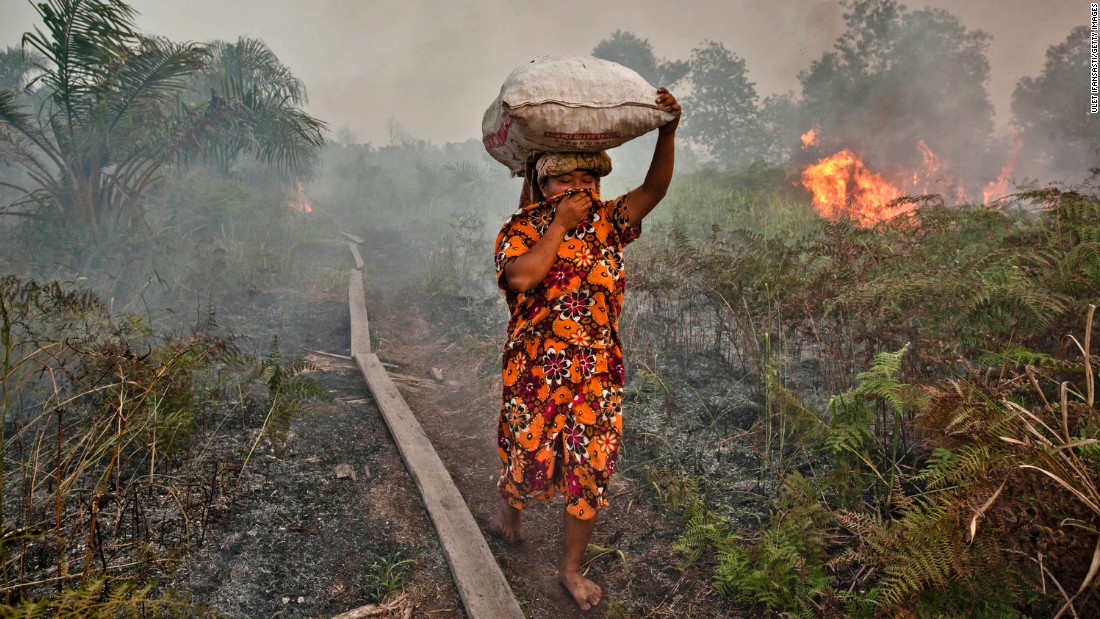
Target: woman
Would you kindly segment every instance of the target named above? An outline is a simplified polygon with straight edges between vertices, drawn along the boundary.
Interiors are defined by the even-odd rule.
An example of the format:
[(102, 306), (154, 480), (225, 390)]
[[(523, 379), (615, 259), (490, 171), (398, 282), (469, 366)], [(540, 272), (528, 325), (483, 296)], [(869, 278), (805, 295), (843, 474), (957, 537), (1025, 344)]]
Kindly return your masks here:
[(505, 293), (511, 316), (503, 361), (503, 392), (498, 440), (503, 466), (498, 488), (501, 494), (500, 533), (510, 544), (522, 540), (522, 511), (530, 497), (547, 502), (560, 490), (565, 498), (564, 552), (558, 576), (583, 611), (600, 603), (601, 588), (581, 573), (581, 562), (601, 508), (607, 506), (607, 488), (617, 460), (622, 427), (622, 392), (624, 373), (617, 325), (625, 283), (621, 249), (639, 236), (641, 222), (666, 194), (674, 168), (674, 140), (681, 108), (667, 88), (657, 90), (656, 103), (677, 116), (660, 129), (651, 165), (641, 186), (611, 201), (599, 201), (599, 178), (611, 172), (610, 158), (604, 153), (561, 153), (544, 155), (528, 166), (520, 208), (503, 226), (496, 243), (497, 281)]

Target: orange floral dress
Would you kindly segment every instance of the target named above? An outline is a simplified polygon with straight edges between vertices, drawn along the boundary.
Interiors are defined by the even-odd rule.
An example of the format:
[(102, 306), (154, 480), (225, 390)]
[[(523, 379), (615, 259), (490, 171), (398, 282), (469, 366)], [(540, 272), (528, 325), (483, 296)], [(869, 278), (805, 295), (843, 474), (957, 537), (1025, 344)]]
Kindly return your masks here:
[(608, 202), (596, 201), (587, 218), (564, 237), (555, 260), (543, 281), (525, 294), (509, 290), (504, 277), (505, 263), (530, 249), (551, 224), (559, 196), (519, 209), (503, 226), (496, 240), (496, 266), (498, 285), (504, 290), (510, 313), (507, 342), (502, 359), (503, 390), (497, 442), (503, 465), (498, 487), (506, 502), (522, 510), (530, 497), (548, 502), (559, 489), (565, 498), (567, 512), (580, 519), (589, 519), (607, 504), (606, 491), (618, 457), (622, 428), (622, 395), (624, 371), (617, 325), (625, 286), (622, 248), (639, 236), (640, 226), (629, 226), (625, 195)]

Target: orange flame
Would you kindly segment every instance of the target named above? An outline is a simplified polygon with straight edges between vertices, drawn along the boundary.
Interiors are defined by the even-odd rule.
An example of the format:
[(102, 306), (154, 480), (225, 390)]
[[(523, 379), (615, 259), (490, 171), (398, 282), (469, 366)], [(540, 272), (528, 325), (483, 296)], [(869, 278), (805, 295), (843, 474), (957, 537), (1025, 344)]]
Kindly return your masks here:
[(1002, 167), (1000, 174), (997, 179), (988, 183), (983, 192), (983, 204), (989, 204), (995, 199), (1002, 197), (1006, 194), (1007, 188), (1015, 166), (1016, 161), (1023, 144), (1021, 135), (1017, 133), (1012, 146), (1009, 150), (1006, 162)]
[(822, 217), (834, 219), (841, 218), (851, 218), (863, 227), (870, 227), (911, 209), (907, 206), (892, 208), (886, 205), (902, 195), (897, 187), (877, 174), (868, 170), (858, 156), (849, 150), (845, 149), (808, 167), (803, 171), (802, 184), (813, 193), (813, 206)]
[(912, 182), (911, 193), (928, 194), (933, 192), (929, 189), (930, 184), (934, 182), (935, 176), (939, 171), (941, 167), (940, 160), (921, 138), (917, 143), (923, 160), (923, 167), (919, 170), (914, 172), (912, 176)]
[(303, 183), (300, 180), (297, 184), (298, 192), (298, 199), (290, 202), (288, 206), (292, 210), (305, 213), (311, 213), (313, 210), (310, 202), (305, 195)]
[(817, 144), (817, 134), (818, 128), (815, 126), (810, 129), (801, 135), (802, 150), (806, 150), (810, 146)]

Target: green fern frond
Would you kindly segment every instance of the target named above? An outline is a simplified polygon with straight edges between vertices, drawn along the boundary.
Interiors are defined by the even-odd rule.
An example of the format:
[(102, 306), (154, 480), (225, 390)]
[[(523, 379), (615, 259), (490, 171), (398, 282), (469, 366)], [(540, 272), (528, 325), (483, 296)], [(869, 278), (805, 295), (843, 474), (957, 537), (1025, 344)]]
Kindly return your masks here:
[(929, 488), (942, 488), (948, 484), (947, 480), (958, 468), (958, 457), (952, 450), (937, 447), (927, 461), (924, 468), (913, 477), (913, 481), (926, 483)]
[(813, 616), (814, 605), (810, 602), (831, 591), (832, 577), (825, 568), (825, 536), (831, 517), (819, 501), (809, 480), (796, 472), (787, 478), (781, 494), (780, 506), (754, 543), (748, 546), (731, 544), (719, 553), (714, 578), (715, 589), (723, 595), (734, 596), (766, 607), (785, 616)]
[(826, 448), (836, 454), (844, 452), (863, 453), (867, 444), (871, 441), (872, 437), (869, 425), (856, 423), (845, 423), (834, 425), (825, 443)]
[(895, 352), (881, 352), (875, 355), (874, 360), (870, 369), (859, 373), (856, 378), (857, 385), (853, 392), (858, 395), (876, 397), (887, 401), (896, 411), (901, 412), (908, 404), (904, 396), (904, 385), (896, 379), (901, 370), (902, 358), (911, 346), (907, 344)]
[(717, 512), (707, 510), (695, 515), (687, 521), (680, 539), (673, 543), (673, 548), (686, 556), (689, 563), (695, 562), (711, 546), (725, 551), (734, 545), (736, 538), (730, 535), (728, 524)]
[(1052, 365), (1056, 362), (1055, 357), (1045, 353), (1033, 351), (1021, 345), (1017, 345), (1002, 352), (986, 352), (979, 356), (978, 362), (985, 365), (996, 366), (1005, 365), (1015, 367), (1030, 365), (1041, 367)]

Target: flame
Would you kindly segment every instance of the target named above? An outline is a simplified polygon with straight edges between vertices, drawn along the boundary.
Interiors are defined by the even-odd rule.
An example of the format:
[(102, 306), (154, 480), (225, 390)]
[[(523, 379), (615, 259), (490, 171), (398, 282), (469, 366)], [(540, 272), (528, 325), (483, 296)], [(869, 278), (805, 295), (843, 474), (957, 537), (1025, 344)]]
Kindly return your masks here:
[(303, 183), (300, 180), (297, 184), (298, 192), (298, 199), (290, 202), (288, 206), (292, 210), (305, 213), (311, 213), (313, 210), (310, 202), (305, 195)]
[(806, 150), (809, 146), (817, 145), (817, 136), (818, 128), (815, 126), (805, 132), (801, 136), (802, 150)]
[[(917, 196), (940, 195), (943, 203), (965, 204), (967, 199), (964, 185), (951, 162), (942, 160), (921, 138), (916, 145), (922, 162), (913, 170), (896, 170), (881, 175), (868, 169), (859, 156), (849, 149), (844, 149), (805, 168), (802, 173), (801, 184), (812, 193), (815, 210), (823, 217), (833, 219), (850, 219), (862, 226), (869, 227), (913, 210), (912, 204), (887, 206), (902, 196)], [(1023, 143), (1021, 135), (1017, 135), (1006, 155), (1006, 160), (997, 179), (988, 183), (983, 192), (983, 200), (986, 204), (1005, 195)], [(803, 150), (817, 143), (821, 129), (815, 126), (802, 135)]]
[(917, 143), (923, 160), (923, 167), (913, 173), (910, 193), (924, 194), (935, 193), (929, 189), (930, 184), (934, 182), (936, 174), (940, 171), (941, 163), (939, 159), (921, 138)]
[(879, 175), (867, 169), (858, 156), (847, 148), (808, 167), (803, 171), (802, 184), (813, 193), (813, 206), (822, 217), (834, 219), (841, 218), (850, 218), (866, 228), (911, 209), (907, 206), (892, 208), (886, 206), (902, 194), (897, 187)]
[(1017, 133), (1012, 146), (1009, 150), (1006, 162), (1002, 167), (1000, 174), (997, 179), (988, 183), (983, 192), (983, 204), (989, 204), (995, 199), (1002, 197), (1006, 194), (1007, 188), (1015, 166), (1016, 161), (1023, 144), (1021, 135)]

